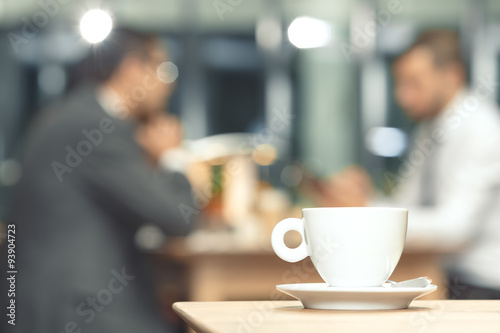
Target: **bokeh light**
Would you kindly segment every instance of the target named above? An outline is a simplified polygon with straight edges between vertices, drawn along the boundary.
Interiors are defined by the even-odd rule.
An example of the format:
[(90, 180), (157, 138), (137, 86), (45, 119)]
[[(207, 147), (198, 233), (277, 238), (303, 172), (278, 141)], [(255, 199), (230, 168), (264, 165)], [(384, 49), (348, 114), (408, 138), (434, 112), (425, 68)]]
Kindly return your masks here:
[(109, 35), (111, 31), (113, 26), (113, 22), (110, 14), (103, 10), (99, 9), (93, 9), (84, 14), (80, 22), (80, 31), (82, 35), (88, 42), (93, 44), (98, 43), (102, 41)]

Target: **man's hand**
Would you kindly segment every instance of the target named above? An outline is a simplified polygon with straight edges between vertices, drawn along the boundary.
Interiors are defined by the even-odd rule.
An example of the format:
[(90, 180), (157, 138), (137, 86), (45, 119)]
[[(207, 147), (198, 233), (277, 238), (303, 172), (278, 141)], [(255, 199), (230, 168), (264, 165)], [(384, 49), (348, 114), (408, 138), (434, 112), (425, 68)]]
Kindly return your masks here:
[(153, 161), (157, 162), (163, 153), (171, 149), (177, 148), (181, 145), (183, 134), (182, 127), (178, 119), (174, 116), (160, 115), (141, 125), (138, 129), (136, 135), (136, 140), (150, 156)]
[(366, 206), (368, 200), (373, 190), (373, 186), (369, 176), (362, 167), (353, 166), (320, 182), (316, 180), (313, 184), (311, 181), (301, 184), (301, 188), (305, 193), (309, 197), (319, 206), (338, 207), (359, 207)]
[(370, 177), (363, 168), (356, 166), (352, 166), (328, 179), (329, 192), (334, 200), (339, 206), (354, 207), (359, 207), (366, 206), (369, 198), (372, 194), (373, 188)]

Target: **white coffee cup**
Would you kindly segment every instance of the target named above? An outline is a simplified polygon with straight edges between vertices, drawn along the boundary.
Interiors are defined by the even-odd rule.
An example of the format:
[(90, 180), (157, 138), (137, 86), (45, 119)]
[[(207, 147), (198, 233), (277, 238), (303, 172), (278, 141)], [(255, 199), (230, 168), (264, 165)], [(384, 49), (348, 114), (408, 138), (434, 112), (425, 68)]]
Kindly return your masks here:
[[(309, 256), (321, 277), (332, 287), (374, 287), (381, 286), (390, 276), (394, 270), (401, 256), (406, 238), (408, 210), (401, 208), (369, 207), (345, 207), (340, 208), (306, 208), (302, 210), (303, 218), (287, 218), (278, 223), (272, 231), (272, 246), (276, 254), (282, 259), (289, 262), (297, 262)], [(302, 237), (302, 243), (296, 248), (292, 249), (287, 247), (284, 242), (284, 235), (291, 230), (299, 232)]]

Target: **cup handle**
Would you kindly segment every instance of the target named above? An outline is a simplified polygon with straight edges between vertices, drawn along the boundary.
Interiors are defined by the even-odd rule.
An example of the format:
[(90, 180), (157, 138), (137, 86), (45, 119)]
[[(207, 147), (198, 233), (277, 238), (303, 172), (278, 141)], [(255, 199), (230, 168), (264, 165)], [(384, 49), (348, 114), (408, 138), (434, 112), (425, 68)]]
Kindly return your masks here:
[[(297, 262), (307, 257), (308, 254), (305, 241), (303, 220), (296, 218), (288, 218), (279, 222), (274, 228), (272, 233), (271, 240), (272, 246), (274, 251), (282, 260), (290, 262)], [(286, 246), (284, 242), (284, 236), (289, 230), (294, 230), (300, 233), (302, 240), (301, 244), (296, 248), (292, 249)]]

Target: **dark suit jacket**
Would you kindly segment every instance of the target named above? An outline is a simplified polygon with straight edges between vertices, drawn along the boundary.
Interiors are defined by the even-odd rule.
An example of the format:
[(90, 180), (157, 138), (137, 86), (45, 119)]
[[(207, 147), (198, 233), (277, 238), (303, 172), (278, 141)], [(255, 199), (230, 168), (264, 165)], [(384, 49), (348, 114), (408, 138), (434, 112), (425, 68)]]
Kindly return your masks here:
[(134, 124), (108, 115), (97, 102), (94, 86), (87, 86), (80, 89), (38, 118), (29, 136), (23, 166), (23, 177), (17, 187), (7, 222), (17, 224), (17, 251), (16, 324), (14, 332), (69, 332), (128, 333), (152, 333), (169, 331), (161, 320), (154, 299), (150, 278), (144, 256), (134, 245), (134, 236), (138, 227), (145, 223), (153, 223), (162, 228), (167, 235), (185, 235), (194, 228), (193, 202), (189, 183), (182, 174), (157, 170), (148, 163), (145, 153), (134, 139)]

